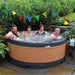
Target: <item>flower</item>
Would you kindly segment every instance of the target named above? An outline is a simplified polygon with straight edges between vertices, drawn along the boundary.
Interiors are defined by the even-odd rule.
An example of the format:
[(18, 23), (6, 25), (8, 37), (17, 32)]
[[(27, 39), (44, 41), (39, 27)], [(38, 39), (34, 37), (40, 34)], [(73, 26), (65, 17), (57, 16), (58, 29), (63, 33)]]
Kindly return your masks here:
[(64, 16), (67, 17), (67, 15)]
[(67, 19), (65, 17), (62, 18)]

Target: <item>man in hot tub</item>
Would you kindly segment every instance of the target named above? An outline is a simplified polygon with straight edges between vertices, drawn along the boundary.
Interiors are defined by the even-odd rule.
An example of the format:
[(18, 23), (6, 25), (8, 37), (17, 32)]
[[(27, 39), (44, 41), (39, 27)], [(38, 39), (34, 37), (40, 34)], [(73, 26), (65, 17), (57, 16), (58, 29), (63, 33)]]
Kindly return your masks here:
[(11, 39), (11, 40), (15, 38), (13, 37), (19, 37), (20, 36), (20, 32), (17, 30), (17, 26), (15, 25), (13, 25), (10, 32), (9, 32), (3, 37), (6, 39)]
[(55, 40), (60, 39), (62, 39), (62, 36), (60, 36), (60, 28), (55, 28), (55, 32), (53, 32), (53, 35), (52, 33), (50, 37), (53, 39), (57, 39)]

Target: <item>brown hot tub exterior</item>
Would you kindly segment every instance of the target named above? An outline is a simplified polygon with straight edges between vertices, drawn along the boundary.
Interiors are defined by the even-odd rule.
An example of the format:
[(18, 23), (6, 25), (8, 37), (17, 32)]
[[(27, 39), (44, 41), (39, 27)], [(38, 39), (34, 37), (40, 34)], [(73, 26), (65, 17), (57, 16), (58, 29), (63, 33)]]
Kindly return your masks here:
[(47, 68), (55, 66), (59, 64), (64, 61), (66, 46), (66, 38), (63, 43), (61, 45), (49, 47), (28, 47), (23, 45), (23, 47), (21, 44), (21, 46), (17, 44), (15, 44), (13, 40), (9, 40), (7, 43), (10, 50), (9, 56), (10, 58), (10, 62), (16, 65), (21, 67), (36, 68)]

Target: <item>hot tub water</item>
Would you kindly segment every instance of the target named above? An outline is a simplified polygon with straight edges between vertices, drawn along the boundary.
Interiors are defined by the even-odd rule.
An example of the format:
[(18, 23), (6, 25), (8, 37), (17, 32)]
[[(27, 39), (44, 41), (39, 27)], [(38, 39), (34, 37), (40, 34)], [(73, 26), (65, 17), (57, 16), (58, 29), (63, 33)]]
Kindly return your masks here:
[(50, 38), (50, 34), (48, 33), (44, 34), (31, 34), (27, 37), (21, 37), (23, 36), (17, 37), (15, 37), (14, 40), (26, 42), (33, 43), (48, 43), (53, 39)]

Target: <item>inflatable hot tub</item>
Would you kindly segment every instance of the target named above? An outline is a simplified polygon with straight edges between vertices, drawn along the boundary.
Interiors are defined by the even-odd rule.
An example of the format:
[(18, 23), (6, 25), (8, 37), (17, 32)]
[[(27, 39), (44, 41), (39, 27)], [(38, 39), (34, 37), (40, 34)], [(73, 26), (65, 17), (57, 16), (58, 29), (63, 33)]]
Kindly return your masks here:
[(66, 44), (66, 38), (63, 38), (63, 39), (56, 41), (52, 41), (48, 43), (30, 43), (21, 41), (13, 40), (9, 40), (8, 39), (7, 44), (10, 50), (9, 55), (10, 58), (9, 61), (14, 64), (20, 67), (35, 68), (49, 68), (57, 65), (64, 61), (65, 56)]

